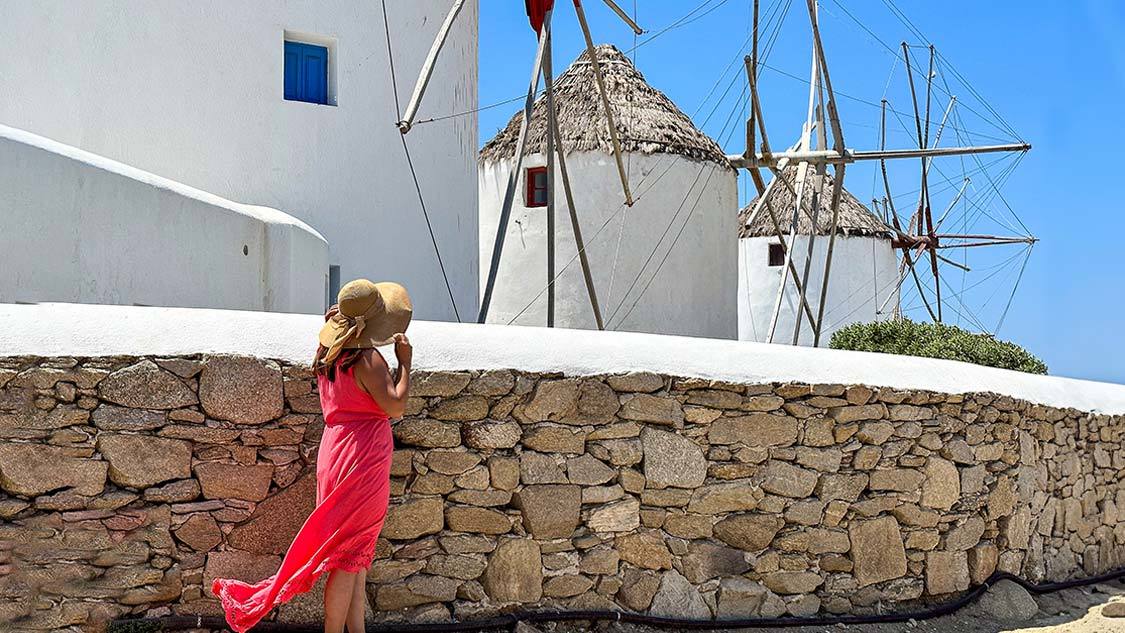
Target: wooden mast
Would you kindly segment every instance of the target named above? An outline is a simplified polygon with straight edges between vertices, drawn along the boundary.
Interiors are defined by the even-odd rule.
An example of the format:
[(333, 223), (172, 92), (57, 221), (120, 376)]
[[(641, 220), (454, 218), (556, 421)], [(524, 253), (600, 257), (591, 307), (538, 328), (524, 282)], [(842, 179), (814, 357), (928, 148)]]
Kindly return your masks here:
[(455, 0), (433, 43), (424, 63), (410, 100), (401, 120), (397, 124), (403, 135), (410, 131), (422, 98), (430, 80), (437, 57), (445, 42), (455, 20), (462, 8), (465, 0)]
[(552, 61), (552, 37), (548, 29), (542, 69), (546, 91), (545, 99), (548, 122), (546, 137), (546, 148), (547, 159), (546, 163), (547, 193), (546, 221), (547, 227), (547, 260), (546, 264), (547, 280), (547, 302), (546, 327), (554, 328), (556, 291), (555, 284), (555, 257), (556, 243), (555, 234), (556, 228), (555, 224), (554, 149), (555, 138), (553, 131), (556, 114), (554, 100)]
[(616, 163), (625, 197), (626, 206), (632, 206), (634, 201), (631, 194), (622, 156), (616, 123), (613, 117), (606, 90), (600, 64), (586, 18), (580, 0), (573, 0), (574, 5), (581, 29), (585, 39), (589, 59), (593, 69), (599, 93), (607, 121)]
[(486, 321), (495, 285), (506, 233), (523, 160), (528, 130), (531, 118), (550, 27), (552, 11), (548, 10), (545, 14), (539, 38), (539, 42), (524, 107), (513, 166), (510, 172), (493, 248), (488, 275), (477, 321), (482, 324)]

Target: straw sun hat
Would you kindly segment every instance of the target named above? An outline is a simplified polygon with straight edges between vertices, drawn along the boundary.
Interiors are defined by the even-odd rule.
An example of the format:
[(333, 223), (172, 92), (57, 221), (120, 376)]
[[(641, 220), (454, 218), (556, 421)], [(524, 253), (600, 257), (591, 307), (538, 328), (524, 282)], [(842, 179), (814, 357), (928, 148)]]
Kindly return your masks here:
[(389, 282), (374, 283), (365, 279), (358, 279), (348, 283), (340, 289), (337, 300), (339, 311), (326, 322), (319, 334), (319, 342), (328, 350), (323, 362), (330, 363), (345, 349), (372, 348), (392, 343), (395, 334), (405, 332), (412, 316), (412, 304), (406, 289), (397, 283)]

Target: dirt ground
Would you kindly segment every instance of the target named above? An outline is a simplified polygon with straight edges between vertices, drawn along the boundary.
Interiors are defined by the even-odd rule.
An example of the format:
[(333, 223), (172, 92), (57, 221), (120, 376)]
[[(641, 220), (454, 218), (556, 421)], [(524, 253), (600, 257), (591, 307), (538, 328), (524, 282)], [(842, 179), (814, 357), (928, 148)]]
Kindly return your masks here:
[[(983, 612), (975, 603), (951, 615), (922, 621), (887, 624), (816, 626), (786, 628), (763, 628), (739, 629), (740, 633), (1009, 633), (1125, 633), (1125, 617), (1110, 618), (1102, 614), (1103, 607), (1112, 602), (1125, 604), (1125, 583), (1118, 581), (1087, 587), (1070, 589), (1034, 597), (1039, 607), (1039, 613), (1032, 619), (1020, 622), (1000, 621)], [(669, 629), (658, 629), (633, 625), (609, 624), (597, 628), (606, 633), (669, 633)]]

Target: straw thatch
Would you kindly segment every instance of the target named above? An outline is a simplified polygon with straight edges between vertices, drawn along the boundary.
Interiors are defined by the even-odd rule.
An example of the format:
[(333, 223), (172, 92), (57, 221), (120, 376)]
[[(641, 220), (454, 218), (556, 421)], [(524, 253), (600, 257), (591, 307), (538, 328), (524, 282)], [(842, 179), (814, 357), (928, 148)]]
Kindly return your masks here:
[[(613, 45), (600, 45), (596, 49), (623, 152), (679, 154), (692, 159), (712, 161), (729, 167), (725, 154), (716, 142), (699, 130), (685, 114), (678, 109), (666, 95), (650, 86), (625, 55)], [(612, 143), (592, 65), (585, 50), (570, 67), (555, 80), (554, 93), (558, 124), (564, 150), (568, 153), (579, 151), (597, 151), (612, 153)], [(522, 110), (512, 117), (506, 127), (484, 146), (480, 153), (481, 161), (495, 161), (514, 157), (522, 118)], [(527, 142), (527, 153), (546, 153), (547, 108), (545, 94), (535, 101)]]
[[(894, 231), (844, 188), (841, 196), (837, 226), (837, 235), (893, 237)], [(776, 236), (775, 228), (765, 207), (754, 217), (749, 217), (758, 201), (756, 197), (739, 213), (739, 238)], [(769, 201), (784, 232), (788, 234), (795, 204), (795, 194), (780, 182), (771, 190)], [(820, 196), (816, 230), (816, 235), (828, 235), (832, 225), (831, 198), (833, 178), (826, 174), (824, 178), (823, 190)], [(811, 167), (807, 170), (805, 193), (802, 204), (802, 212), (798, 214), (797, 235), (809, 235), (814, 232), (811, 217), (815, 170)], [(797, 166), (789, 166), (782, 172), (795, 188), (797, 184)]]

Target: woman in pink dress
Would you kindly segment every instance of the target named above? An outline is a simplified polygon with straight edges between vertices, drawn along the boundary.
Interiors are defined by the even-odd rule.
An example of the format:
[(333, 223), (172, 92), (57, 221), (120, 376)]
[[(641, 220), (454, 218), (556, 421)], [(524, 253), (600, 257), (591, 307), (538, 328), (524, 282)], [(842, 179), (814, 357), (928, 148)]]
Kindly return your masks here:
[[(402, 416), (409, 391), (412, 348), (404, 333), (413, 312), (407, 291), (398, 284), (356, 280), (345, 285), (338, 294), (338, 305), (330, 309), (319, 337), (320, 344), (314, 362), (325, 425), (317, 458), (317, 505), (294, 539), (276, 574), (254, 585), (231, 579), (215, 579), (211, 591), (220, 598), (231, 629), (239, 633), (247, 631), (278, 605), (311, 588), (323, 572), (329, 574), (325, 589), (325, 633), (364, 632), (366, 570), (371, 564), (389, 500), (389, 474), (393, 448), (390, 419)], [(398, 368), (393, 374), (376, 347), (394, 342)]]

